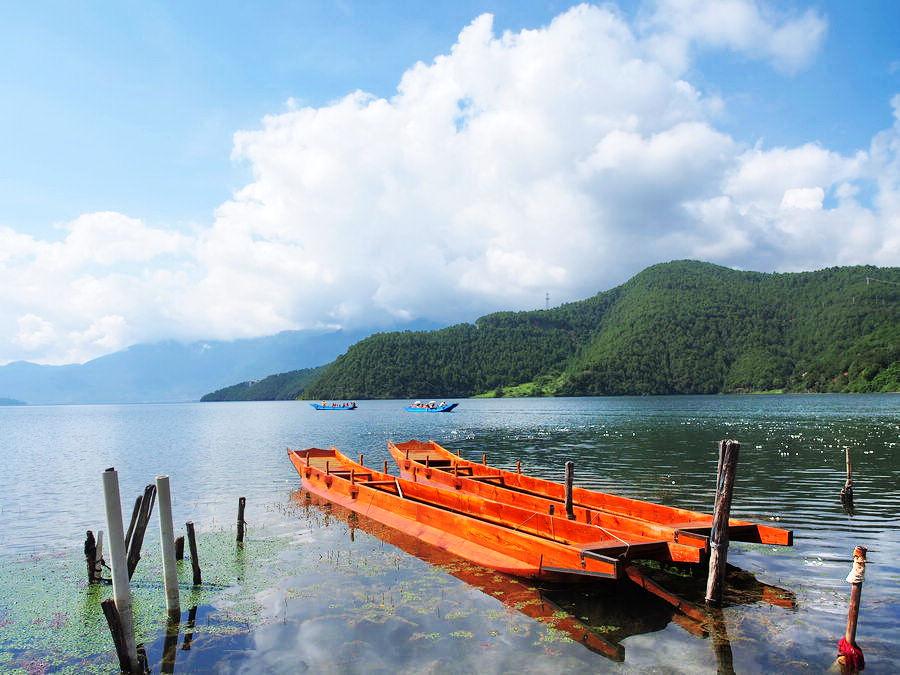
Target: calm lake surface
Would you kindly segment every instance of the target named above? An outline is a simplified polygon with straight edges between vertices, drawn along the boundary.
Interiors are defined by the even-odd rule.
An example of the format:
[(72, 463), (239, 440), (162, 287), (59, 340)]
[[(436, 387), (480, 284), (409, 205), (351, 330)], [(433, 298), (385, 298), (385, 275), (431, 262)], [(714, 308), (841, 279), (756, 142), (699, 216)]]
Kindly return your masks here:
[[(0, 574), (0, 671), (114, 672), (116, 662), (98, 604), (111, 590), (86, 586), (82, 549), (85, 529), (105, 529), (100, 473), (110, 465), (118, 469), (126, 519), (136, 496), (159, 473), (171, 476), (176, 530), (192, 519), (199, 531), (204, 587), (192, 590), (189, 562), (180, 571), (183, 616), (179, 631), (166, 640), (155, 512), (133, 583), (138, 631), (155, 672), (588, 672), (605, 671), (712, 672), (730, 665), (738, 672), (823, 671), (832, 663), (845, 624), (851, 551), (856, 544), (870, 549), (858, 635), (870, 672), (900, 672), (900, 397), (893, 395), (757, 396), (462, 400), (457, 411), (446, 415), (407, 414), (399, 401), (363, 401), (355, 412), (317, 412), (302, 402), (95, 406), (0, 407)], [(576, 462), (576, 484), (698, 510), (712, 510), (717, 439), (734, 437), (742, 443), (732, 515), (795, 530), (793, 548), (732, 543), (728, 559), (766, 586), (744, 579), (715, 623), (699, 627), (643, 592), (599, 588), (569, 591), (516, 582), (425, 548), (362, 519), (307, 499), (284, 449), (333, 445), (378, 467), (387, 459), (386, 440), (433, 439), (474, 459), (486, 451), (489, 463), (512, 468), (519, 459), (525, 472), (560, 480), (566, 459)], [(854, 460), (855, 516), (845, 515), (839, 502), (847, 446)], [(233, 544), (237, 497), (247, 496), (248, 538), (242, 550)], [(703, 580), (669, 575), (668, 585), (691, 597), (702, 596)]]

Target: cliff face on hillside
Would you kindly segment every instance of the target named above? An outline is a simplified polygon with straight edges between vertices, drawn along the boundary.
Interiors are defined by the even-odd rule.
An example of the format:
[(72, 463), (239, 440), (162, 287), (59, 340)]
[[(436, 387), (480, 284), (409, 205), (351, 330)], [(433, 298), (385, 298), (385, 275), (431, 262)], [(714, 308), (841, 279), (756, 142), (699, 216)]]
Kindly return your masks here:
[(678, 261), (649, 267), (621, 286), (584, 300), (549, 310), (493, 313), (474, 322), (433, 331), (376, 334), (352, 346), (304, 389), (306, 398), (389, 398), (468, 396), (531, 383), (531, 393), (575, 395), (707, 393), (735, 391), (782, 389), (794, 391), (898, 391), (900, 382), (900, 268), (844, 267), (804, 273), (772, 274), (739, 271), (695, 261)]

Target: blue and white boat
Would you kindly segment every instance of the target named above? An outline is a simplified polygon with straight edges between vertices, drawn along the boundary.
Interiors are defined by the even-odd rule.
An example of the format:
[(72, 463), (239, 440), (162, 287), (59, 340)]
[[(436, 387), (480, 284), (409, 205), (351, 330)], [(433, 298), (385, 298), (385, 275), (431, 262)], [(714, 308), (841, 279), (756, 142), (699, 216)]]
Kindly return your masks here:
[(340, 402), (331, 402), (323, 401), (319, 403), (310, 403), (310, 406), (317, 410), (353, 410), (357, 408), (357, 405), (355, 401)]
[(435, 401), (424, 403), (420, 401), (417, 401), (413, 404), (405, 407), (406, 412), (424, 412), (428, 413), (449, 412), (456, 408), (459, 403), (449, 403), (442, 401), (439, 403)]

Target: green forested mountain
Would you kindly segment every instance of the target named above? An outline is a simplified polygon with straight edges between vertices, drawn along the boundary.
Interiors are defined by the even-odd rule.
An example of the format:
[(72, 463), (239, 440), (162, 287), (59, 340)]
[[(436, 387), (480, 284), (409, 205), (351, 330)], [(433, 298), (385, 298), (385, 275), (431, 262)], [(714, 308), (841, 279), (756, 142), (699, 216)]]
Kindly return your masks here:
[(701, 262), (679, 261), (652, 266), (622, 285), (588, 299), (548, 310), (494, 313), (469, 324), (462, 324), (436, 331), (380, 333), (360, 341), (322, 371), (303, 393), (305, 398), (351, 399), (372, 398), (459, 397), (488, 392), (575, 395), (700, 393), (780, 389), (795, 391), (900, 391), (900, 268), (846, 267), (803, 273), (770, 274), (738, 271)]
[(309, 383), (322, 373), (323, 367), (297, 370), (269, 376), (261, 380), (249, 381), (226, 387), (205, 395), (200, 399), (204, 402), (231, 401), (270, 400), (293, 400), (301, 397)]

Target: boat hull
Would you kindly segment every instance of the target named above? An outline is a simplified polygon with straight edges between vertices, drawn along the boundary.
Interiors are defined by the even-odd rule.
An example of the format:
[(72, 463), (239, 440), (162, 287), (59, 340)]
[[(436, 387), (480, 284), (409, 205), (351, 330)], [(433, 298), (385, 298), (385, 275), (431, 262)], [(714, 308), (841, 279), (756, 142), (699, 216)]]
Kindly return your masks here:
[(408, 406), (404, 409), (408, 412), (421, 413), (444, 413), (453, 411), (458, 405), (458, 403), (453, 403), (433, 408), (410, 406)]
[[(289, 456), (301, 477), (304, 489), (328, 500), (467, 560), (515, 576), (565, 582), (621, 578), (623, 565), (628, 553), (669, 560), (666, 542), (634, 542), (630, 547), (611, 535), (592, 547), (567, 542), (562, 534), (555, 539), (539, 533), (549, 524), (545, 516), (484, 500), (476, 496), (456, 493), (404, 480), (370, 469), (354, 462), (335, 449), (325, 450), (312, 448), (305, 451), (289, 451)], [(561, 519), (555, 519), (548, 525), (562, 527)], [(510, 518), (517, 518), (518, 528), (505, 521)]]
[[(531, 497), (551, 503), (561, 510), (565, 497), (565, 488), (562, 484), (465, 460), (432, 441), (414, 441), (395, 444), (389, 443), (388, 448), (401, 470), (401, 474), (408, 477), (413, 465), (406, 466), (407, 462), (418, 463), (420, 472), (427, 457), (434, 472), (425, 478), (433, 484), (460, 490), (470, 489), (486, 498), (499, 500), (508, 503), (525, 503)], [(665, 537), (677, 542), (707, 550), (712, 515), (575, 487), (573, 491), (573, 504), (577, 519), (596, 522), (609, 517), (618, 518), (620, 527), (627, 529), (640, 526), (646, 536)], [(738, 520), (732, 518), (729, 522), (729, 536), (730, 540), (779, 545), (793, 545), (792, 531)], [(448, 471), (455, 467), (466, 475), (461, 477), (448, 477)], [(476, 488), (475, 483), (484, 483), (491, 486), (490, 494), (482, 488)]]
[(310, 403), (310, 406), (317, 410), (326, 411), (356, 410), (357, 406), (356, 404), (345, 406), (323, 405), (319, 403)]

